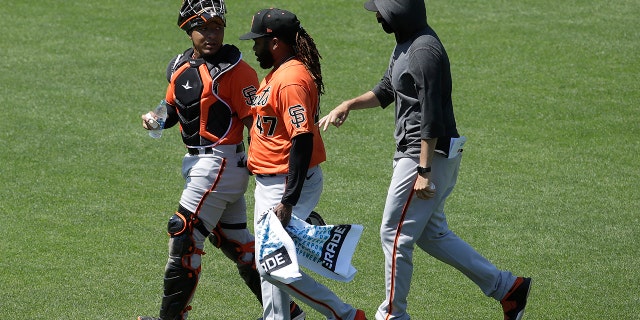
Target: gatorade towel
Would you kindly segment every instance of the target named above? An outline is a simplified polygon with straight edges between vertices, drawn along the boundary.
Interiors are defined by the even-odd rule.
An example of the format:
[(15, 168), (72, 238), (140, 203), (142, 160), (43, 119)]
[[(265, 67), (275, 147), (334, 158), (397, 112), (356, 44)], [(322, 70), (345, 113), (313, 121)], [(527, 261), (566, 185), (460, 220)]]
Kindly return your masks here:
[(309, 224), (293, 215), (288, 226), (285, 229), (271, 209), (261, 217), (256, 228), (256, 249), (258, 262), (267, 274), (286, 284), (300, 279), (299, 264), (318, 274), (328, 278), (344, 282), (353, 280), (357, 270), (350, 264), (363, 230), (363, 226), (350, 224), (317, 226)]

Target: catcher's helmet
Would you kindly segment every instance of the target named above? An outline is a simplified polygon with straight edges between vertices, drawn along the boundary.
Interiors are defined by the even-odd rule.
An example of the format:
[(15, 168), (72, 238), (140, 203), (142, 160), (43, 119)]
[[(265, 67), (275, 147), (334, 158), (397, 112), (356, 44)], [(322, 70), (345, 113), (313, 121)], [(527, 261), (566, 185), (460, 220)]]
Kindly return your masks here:
[(226, 26), (226, 20), (225, 15), (226, 11), (226, 7), (223, 0), (183, 0), (183, 2), (179, 15), (177, 23), (179, 27), (187, 32), (198, 26), (202, 25), (211, 20), (217, 20), (221, 25)]

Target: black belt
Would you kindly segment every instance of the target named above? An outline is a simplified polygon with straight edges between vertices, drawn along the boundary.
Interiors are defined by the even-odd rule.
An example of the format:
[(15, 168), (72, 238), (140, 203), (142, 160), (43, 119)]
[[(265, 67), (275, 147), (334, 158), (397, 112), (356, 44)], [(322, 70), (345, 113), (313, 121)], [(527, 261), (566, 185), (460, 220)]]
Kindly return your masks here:
[(213, 154), (213, 148), (209, 147), (205, 147), (207, 148), (188, 148), (188, 152), (190, 155), (209, 154)]
[(257, 174), (255, 175), (262, 178), (269, 177), (274, 177), (277, 175), (275, 174)]
[[(213, 154), (213, 149), (215, 148), (209, 147), (206, 147), (202, 148), (187, 148), (190, 155), (209, 154)], [(236, 153), (239, 153), (244, 151), (245, 150), (244, 145), (245, 144), (241, 143), (237, 145), (236, 146)]]

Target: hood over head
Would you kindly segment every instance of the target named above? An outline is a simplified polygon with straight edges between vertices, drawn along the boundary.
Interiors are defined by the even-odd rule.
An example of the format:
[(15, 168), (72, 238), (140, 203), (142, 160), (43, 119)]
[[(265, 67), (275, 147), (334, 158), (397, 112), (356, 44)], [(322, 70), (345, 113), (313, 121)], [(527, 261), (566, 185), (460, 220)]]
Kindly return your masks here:
[(397, 42), (400, 43), (405, 41), (412, 37), (417, 32), (423, 29), (427, 26), (427, 21), (426, 8), (424, 0), (369, 0), (364, 5), (366, 10), (379, 12), (383, 19), (393, 28)]

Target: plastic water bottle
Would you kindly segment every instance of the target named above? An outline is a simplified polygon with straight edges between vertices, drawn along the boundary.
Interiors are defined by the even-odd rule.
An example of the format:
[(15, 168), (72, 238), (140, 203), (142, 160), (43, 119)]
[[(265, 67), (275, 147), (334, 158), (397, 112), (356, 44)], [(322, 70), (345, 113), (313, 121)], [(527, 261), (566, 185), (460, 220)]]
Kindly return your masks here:
[(167, 103), (163, 98), (160, 102), (154, 111), (156, 116), (155, 121), (150, 121), (149, 123), (153, 129), (149, 130), (149, 134), (151, 137), (156, 139), (161, 137), (164, 127), (167, 116)]

